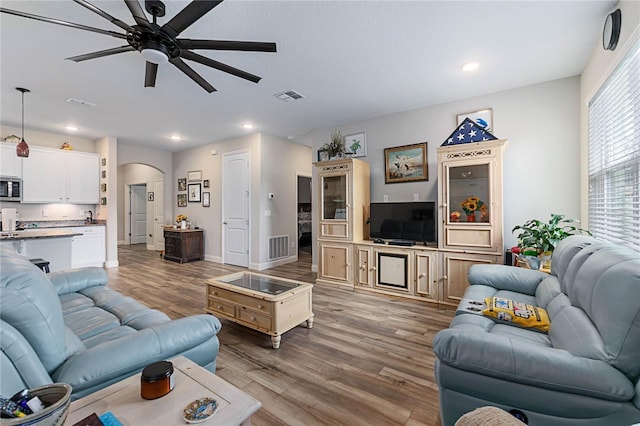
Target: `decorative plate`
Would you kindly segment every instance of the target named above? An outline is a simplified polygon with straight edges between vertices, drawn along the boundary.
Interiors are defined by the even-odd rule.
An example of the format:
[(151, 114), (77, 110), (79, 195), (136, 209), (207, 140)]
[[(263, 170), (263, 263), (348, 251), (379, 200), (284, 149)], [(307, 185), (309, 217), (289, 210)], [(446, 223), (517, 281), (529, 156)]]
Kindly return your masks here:
[(205, 398), (201, 398), (191, 402), (185, 408), (183, 412), (184, 413), (183, 418), (188, 423), (200, 423), (205, 421), (216, 412), (218, 405), (216, 400), (212, 398), (207, 397)]

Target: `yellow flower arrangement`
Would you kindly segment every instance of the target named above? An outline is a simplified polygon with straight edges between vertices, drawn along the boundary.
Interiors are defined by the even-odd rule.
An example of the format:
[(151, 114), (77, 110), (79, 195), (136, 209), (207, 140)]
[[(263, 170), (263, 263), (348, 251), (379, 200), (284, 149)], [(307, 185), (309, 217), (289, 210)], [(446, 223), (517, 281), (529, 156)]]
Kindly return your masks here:
[(463, 209), (467, 215), (471, 215), (477, 211), (486, 212), (487, 207), (484, 202), (477, 197), (473, 196), (467, 198), (461, 205)]
[(176, 216), (176, 222), (179, 223), (183, 221), (183, 220), (187, 220), (189, 218), (186, 215), (180, 214)]

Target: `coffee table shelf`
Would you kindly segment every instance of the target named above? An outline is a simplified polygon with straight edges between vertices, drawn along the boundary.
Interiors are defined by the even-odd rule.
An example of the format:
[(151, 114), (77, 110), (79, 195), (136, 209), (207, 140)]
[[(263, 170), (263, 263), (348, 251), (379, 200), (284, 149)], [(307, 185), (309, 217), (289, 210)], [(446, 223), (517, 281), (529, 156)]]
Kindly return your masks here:
[(269, 335), (274, 349), (279, 349), (282, 334), (306, 321), (306, 326), (311, 329), (313, 324), (312, 299), (312, 284), (299, 282), (282, 278), (248, 272), (239, 272), (207, 280), (207, 302), (205, 311)]

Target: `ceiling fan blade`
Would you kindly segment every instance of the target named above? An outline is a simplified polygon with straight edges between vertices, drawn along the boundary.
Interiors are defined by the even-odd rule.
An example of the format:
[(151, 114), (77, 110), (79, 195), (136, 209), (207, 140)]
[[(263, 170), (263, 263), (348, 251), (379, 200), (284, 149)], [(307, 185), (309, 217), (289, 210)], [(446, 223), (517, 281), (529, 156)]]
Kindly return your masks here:
[(163, 25), (162, 28), (170, 37), (175, 37), (211, 10), (222, 2), (222, 0), (200, 0), (191, 2), (168, 22)]
[(0, 8), (0, 12), (22, 17), (36, 20), (55, 24), (69, 27), (98, 33), (111, 36), (117, 38), (126, 39), (126, 34), (122, 34), (111, 31), (101, 29), (87, 26), (70, 22), (60, 20), (27, 13), (4, 8)]
[(276, 44), (268, 42), (236, 41), (214, 40), (177, 39), (183, 49), (200, 49), (219, 50), (242, 51), (265, 52), (276, 52)]
[(210, 93), (217, 90), (212, 86), (194, 70), (190, 67), (183, 61), (179, 57), (169, 59), (169, 61), (203, 88)]
[(108, 20), (114, 24), (128, 32), (132, 32), (134, 31), (133, 27), (107, 13), (90, 3), (84, 0), (75, 0), (73, 1), (81, 5), (104, 18)]
[(144, 11), (141, 6), (138, 0), (125, 0), (125, 4), (129, 9), (137, 25), (145, 28), (152, 29), (152, 27), (146, 16)]
[(202, 64), (219, 70), (256, 83), (258, 83), (262, 78), (244, 71), (195, 53), (187, 50), (181, 50), (180, 57), (184, 59), (191, 60)]
[(123, 46), (85, 54), (67, 58), (64, 59), (75, 61), (73, 62), (79, 62), (87, 60), (94, 59), (107, 56), (126, 52), (131, 51), (137, 50), (131, 46), (127, 45)]
[(155, 87), (156, 78), (157, 74), (158, 64), (152, 63), (148, 61), (146, 63), (145, 78), (145, 82), (144, 87)]

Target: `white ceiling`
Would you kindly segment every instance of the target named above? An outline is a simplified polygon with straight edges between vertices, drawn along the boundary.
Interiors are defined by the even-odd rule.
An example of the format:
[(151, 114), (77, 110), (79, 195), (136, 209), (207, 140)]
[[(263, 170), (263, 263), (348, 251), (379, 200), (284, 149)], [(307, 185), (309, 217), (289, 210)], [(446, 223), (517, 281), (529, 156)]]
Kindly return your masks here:
[[(314, 129), (327, 128), (368, 118), (580, 74), (599, 41), (605, 15), (615, 7), (615, 1), (224, 1), (180, 35), (188, 38), (277, 42), (278, 53), (197, 51), (199, 53), (262, 77), (258, 85), (193, 62), (191, 66), (219, 91), (209, 94), (170, 64), (160, 67), (155, 88), (143, 88), (145, 61), (137, 51), (76, 63), (63, 58), (127, 44), (121, 39), (0, 13), (0, 40), (1, 123), (8, 126), (20, 126), (20, 93), (14, 89), (21, 86), (32, 90), (25, 97), (25, 127), (55, 133), (66, 133), (64, 126), (71, 123), (80, 128), (76, 135), (95, 139), (110, 135), (127, 144), (177, 151), (257, 131), (295, 140)], [(120, 32), (124, 31), (72, 1), (0, 1), (2, 7)], [(130, 24), (134, 22), (123, 1), (91, 1), (106, 12)], [(272, 95), (292, 89), (306, 96), (302, 100), (286, 103)], [(185, 6), (187, 1), (166, 1), (168, 15), (158, 21), (161, 25)], [(93, 109), (64, 102), (69, 96), (97, 103)], [(468, 61), (480, 61), (479, 70), (465, 74), (460, 67)], [(168, 137), (176, 132), (184, 138), (178, 143)], [(242, 129), (243, 122), (254, 122), (254, 130)]]

